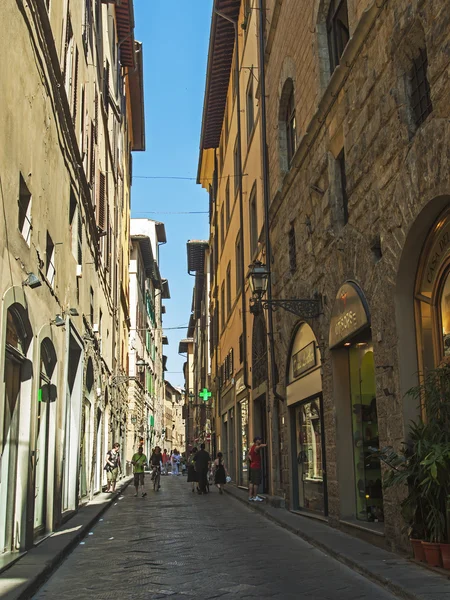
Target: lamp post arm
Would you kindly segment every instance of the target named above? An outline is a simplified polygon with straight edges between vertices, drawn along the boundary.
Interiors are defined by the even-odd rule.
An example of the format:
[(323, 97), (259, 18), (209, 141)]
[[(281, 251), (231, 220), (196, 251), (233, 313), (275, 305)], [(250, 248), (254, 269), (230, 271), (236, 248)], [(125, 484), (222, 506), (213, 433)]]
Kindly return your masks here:
[(313, 319), (318, 317), (322, 311), (321, 300), (317, 299), (270, 299), (253, 300), (252, 304), (255, 308), (256, 313), (258, 310), (258, 306), (264, 309), (269, 309), (270, 311), (274, 311), (280, 308), (289, 312), (303, 319)]

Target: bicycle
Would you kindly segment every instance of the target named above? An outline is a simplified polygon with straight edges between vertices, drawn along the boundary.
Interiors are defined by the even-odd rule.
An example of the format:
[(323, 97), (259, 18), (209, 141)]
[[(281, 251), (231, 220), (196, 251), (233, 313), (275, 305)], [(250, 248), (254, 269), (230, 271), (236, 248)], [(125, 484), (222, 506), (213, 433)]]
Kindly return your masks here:
[(161, 470), (159, 466), (154, 465), (152, 466), (152, 470), (153, 490), (155, 491), (159, 491), (160, 487)]

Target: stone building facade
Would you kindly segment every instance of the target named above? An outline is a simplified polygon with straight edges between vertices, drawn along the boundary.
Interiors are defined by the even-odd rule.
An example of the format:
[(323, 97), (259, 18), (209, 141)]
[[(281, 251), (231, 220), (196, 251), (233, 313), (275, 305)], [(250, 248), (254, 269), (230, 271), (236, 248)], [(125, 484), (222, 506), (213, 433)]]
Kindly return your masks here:
[[(374, 448), (400, 445), (408, 436), (408, 424), (419, 412), (407, 391), (420, 380), (418, 374), (445, 361), (450, 352), (450, 286), (448, 275), (450, 257), (448, 129), (449, 93), (449, 0), (251, 0), (244, 2), (214, 1), (203, 120), (198, 182), (210, 191), (211, 238), (211, 380), (215, 404), (215, 429), (222, 451), (227, 442), (238, 483), (245, 483), (238, 460), (244, 435), (262, 434), (267, 440), (264, 491), (284, 497), (288, 508), (329, 520), (329, 524), (393, 549), (406, 548), (397, 492), (382, 487), (384, 467), (372, 456)], [(239, 174), (239, 155), (231, 165), (226, 151), (232, 114), (234, 132), (254, 118), (267, 136), (267, 170), (260, 145), (242, 173), (243, 204), (248, 211), (248, 186), (255, 176), (267, 202), (268, 219), (258, 220), (258, 246), (254, 254), (245, 250), (247, 264), (256, 258), (269, 263), (272, 299), (306, 300), (317, 309), (315, 316), (257, 307), (246, 316), (247, 369), (242, 389), (237, 390), (242, 372), (233, 365), (229, 386), (224, 386), (222, 359), (244, 330), (242, 314), (251, 301), (247, 283), (242, 308), (227, 291), (234, 276), (232, 226), (251, 236), (251, 221), (221, 219), (227, 212), (227, 175)], [(236, 39), (219, 19), (224, 13), (239, 25), (237, 39), (243, 53), (239, 62), (239, 79), (243, 81), (262, 31), (264, 62), (259, 58), (255, 107), (250, 107), (242, 94), (239, 115), (233, 113), (236, 84), (231, 57)], [(249, 400), (246, 432), (237, 424), (238, 395)], [(261, 30), (255, 24), (253, 44), (247, 27), (261, 15)], [(266, 111), (261, 110), (261, 77), (265, 85)], [(268, 229), (272, 259), (265, 244), (264, 226)], [(251, 146), (241, 143), (242, 158)]]
[(368, 457), (372, 447), (398, 446), (408, 437), (408, 422), (418, 410), (406, 391), (418, 381), (418, 372), (438, 364), (447, 356), (448, 306), (448, 214), (450, 188), (448, 155), (450, 90), (449, 79), (450, 6), (448, 0), (318, 1), (287, 0), (280, 2), (267, 0), (266, 56), (267, 124), (270, 183), (270, 232), (274, 260), (271, 268), (275, 298), (322, 298), (322, 315), (307, 322), (281, 311), (275, 314), (274, 344), (279, 376), (281, 452), (272, 447), (272, 460), (278, 461), (279, 483), (291, 508), (326, 514), (330, 523), (394, 548), (404, 547), (398, 496), (381, 486), (382, 468)]
[(125, 0), (119, 7), (96, 0), (92, 2), (4, 1), (2, 7), (3, 33), (0, 44), (5, 58), (0, 69), (2, 108), (0, 116), (0, 148), (2, 218), (0, 222), (0, 433), (1, 462), (0, 491), (0, 555), (3, 566), (57, 526), (105, 485), (104, 456), (112, 441), (120, 441), (123, 460), (126, 456), (127, 402), (128, 292), (121, 282), (128, 274), (130, 178), (130, 151), (144, 149), (142, 47), (134, 41), (133, 0)]

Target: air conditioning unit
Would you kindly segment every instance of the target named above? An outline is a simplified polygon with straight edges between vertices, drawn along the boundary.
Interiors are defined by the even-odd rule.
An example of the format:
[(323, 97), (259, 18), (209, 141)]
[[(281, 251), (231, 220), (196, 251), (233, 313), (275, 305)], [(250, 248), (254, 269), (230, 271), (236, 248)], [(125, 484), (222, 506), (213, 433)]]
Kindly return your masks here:
[(76, 267), (76, 276), (78, 277), (82, 277), (82, 265), (78, 264)]
[(99, 331), (99, 325), (97, 324), (93, 324), (92, 329), (94, 333), (98, 333)]

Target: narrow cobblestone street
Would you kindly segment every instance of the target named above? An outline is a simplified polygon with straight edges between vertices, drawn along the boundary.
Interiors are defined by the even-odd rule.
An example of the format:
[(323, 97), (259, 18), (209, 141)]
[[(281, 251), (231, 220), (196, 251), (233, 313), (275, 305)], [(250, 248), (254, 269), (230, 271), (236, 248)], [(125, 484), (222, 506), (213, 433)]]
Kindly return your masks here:
[(217, 598), (257, 598), (333, 600), (385, 600), (395, 598), (391, 594), (321, 552), (302, 540), (267, 520), (227, 495), (220, 496), (216, 489), (207, 497), (193, 494), (185, 478), (162, 477), (162, 491), (157, 494), (149, 489), (147, 498), (134, 498), (134, 488), (131, 484), (123, 494), (35, 597), (40, 600), (103, 599), (108, 600), (174, 598), (194, 598), (203, 600)]

